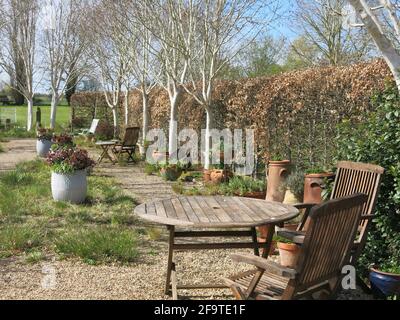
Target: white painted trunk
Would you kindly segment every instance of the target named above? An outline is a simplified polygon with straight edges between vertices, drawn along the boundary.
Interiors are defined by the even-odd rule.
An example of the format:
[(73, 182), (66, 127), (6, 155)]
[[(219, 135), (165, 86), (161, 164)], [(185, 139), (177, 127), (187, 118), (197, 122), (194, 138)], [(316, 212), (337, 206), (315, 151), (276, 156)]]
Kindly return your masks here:
[(365, 26), (365, 27), (383, 56), (391, 71), (393, 75), (397, 85), (400, 91), (400, 55), (396, 49), (394, 45), (386, 35), (385, 35), (383, 27), (380, 23), (377, 17), (374, 13), (369, 7), (368, 3), (364, 0), (348, 0), (358, 14)]
[(207, 119), (206, 117), (206, 122), (205, 143), (205, 147), (204, 154), (205, 152), (204, 159), (204, 169), (209, 170), (211, 166), (211, 154), (210, 156), (211, 150), (211, 142), (212, 144), (211, 137), (211, 132), (214, 128), (214, 116), (212, 112), (208, 107), (206, 110)]
[(51, 129), (55, 129), (56, 124), (56, 120), (58, 103), (59, 99), (57, 95), (53, 94), (52, 96), (51, 105), (50, 122), (50, 127)]
[(117, 111), (115, 106), (114, 108), (112, 108), (113, 121), (114, 133), (114, 138), (117, 138), (117, 132), (118, 130), (117, 125), (118, 127), (117, 118)]
[(33, 97), (27, 99), (27, 105), (28, 103), (27, 110), (27, 131), (28, 131), (32, 130), (33, 124)]
[(125, 96), (124, 106), (125, 110), (125, 125), (128, 126), (129, 122), (129, 90), (127, 90)]
[(173, 163), (177, 161), (177, 147), (178, 127), (177, 114), (178, 100), (179, 94), (176, 94), (171, 100), (170, 120), (169, 125), (169, 137), (168, 135), (169, 145), (168, 150), (169, 152), (170, 162)]
[(145, 145), (146, 139), (147, 134), (149, 130), (149, 112), (148, 99), (148, 95), (145, 93), (142, 94), (143, 102), (143, 127), (142, 131), (143, 137), (143, 145)]

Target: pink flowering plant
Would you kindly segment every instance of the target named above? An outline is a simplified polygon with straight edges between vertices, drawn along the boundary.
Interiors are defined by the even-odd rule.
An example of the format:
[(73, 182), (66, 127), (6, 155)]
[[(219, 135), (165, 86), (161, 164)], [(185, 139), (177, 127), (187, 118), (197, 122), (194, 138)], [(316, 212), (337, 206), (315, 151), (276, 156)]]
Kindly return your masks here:
[(54, 135), (52, 139), (52, 141), (54, 144), (52, 148), (52, 150), (65, 149), (69, 149), (75, 147), (72, 136), (67, 134), (62, 134), (58, 135)]
[(61, 174), (69, 174), (73, 173), (77, 171), (86, 170), (91, 168), (96, 164), (89, 156), (87, 151), (82, 149), (74, 148), (62, 148), (60, 149), (54, 150), (49, 153), (47, 158), (47, 162), (51, 168), (53, 172)]

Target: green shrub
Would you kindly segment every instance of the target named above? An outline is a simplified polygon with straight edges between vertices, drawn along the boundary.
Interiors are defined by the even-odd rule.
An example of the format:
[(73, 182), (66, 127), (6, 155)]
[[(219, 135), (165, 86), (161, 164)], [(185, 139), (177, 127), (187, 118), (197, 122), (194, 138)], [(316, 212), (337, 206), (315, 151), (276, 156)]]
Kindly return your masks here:
[(377, 108), (376, 112), (370, 114), (367, 121), (362, 124), (355, 125), (348, 121), (339, 127), (339, 138), (338, 159), (378, 164), (386, 169), (383, 179), (376, 209), (376, 215), (369, 233), (368, 242), (359, 263), (361, 271), (366, 272), (370, 264), (384, 265), (391, 264), (393, 268), (400, 265), (400, 98), (397, 89), (391, 85), (382, 92), (377, 94), (373, 97), (372, 102)]

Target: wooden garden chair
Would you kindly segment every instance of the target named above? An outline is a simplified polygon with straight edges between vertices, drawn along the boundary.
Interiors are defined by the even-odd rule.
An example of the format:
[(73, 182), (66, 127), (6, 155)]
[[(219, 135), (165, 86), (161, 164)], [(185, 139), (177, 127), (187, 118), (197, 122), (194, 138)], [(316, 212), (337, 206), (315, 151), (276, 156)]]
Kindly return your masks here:
[(309, 217), (309, 225), (302, 244), (296, 269), (289, 269), (271, 261), (257, 256), (248, 256), (236, 255), (232, 256), (233, 260), (240, 263), (247, 263), (256, 267), (255, 270), (245, 272), (224, 280), (231, 289), (237, 299), (284, 300), (307, 298), (313, 298), (314, 293), (321, 293), (320, 298), (333, 298), (341, 282), (343, 268), (347, 263), (356, 234), (363, 208), (369, 197), (364, 194), (356, 194), (345, 198), (331, 200), (324, 204), (312, 208)]
[(123, 154), (127, 154), (128, 156), (128, 163), (133, 162), (135, 162), (134, 156), (136, 151), (138, 140), (139, 140), (140, 128), (136, 127), (129, 127), (125, 129), (125, 133), (122, 141), (120, 142), (116, 142), (112, 149), (112, 151), (118, 160), (120, 161)]
[[(367, 234), (370, 224), (374, 217), (374, 211), (378, 196), (382, 177), (384, 170), (382, 167), (376, 165), (350, 162), (339, 162), (333, 189), (331, 199), (335, 199), (347, 196), (356, 193), (362, 193), (367, 195), (368, 199), (363, 208), (360, 220), (358, 235), (355, 240), (350, 260), (351, 264), (355, 264), (360, 254), (364, 247), (367, 240)], [(308, 218), (311, 208), (316, 204), (300, 204), (295, 207), (305, 210), (300, 223), (296, 231), (283, 230), (278, 231), (278, 235), (286, 238), (300, 245), (304, 240), (304, 236), (309, 224)]]

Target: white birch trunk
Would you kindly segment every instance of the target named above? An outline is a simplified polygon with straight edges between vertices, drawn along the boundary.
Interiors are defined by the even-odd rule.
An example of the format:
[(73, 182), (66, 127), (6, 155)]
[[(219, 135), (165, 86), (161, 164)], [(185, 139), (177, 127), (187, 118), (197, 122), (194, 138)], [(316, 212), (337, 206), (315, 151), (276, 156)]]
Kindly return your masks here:
[(129, 124), (129, 89), (126, 90), (126, 91), (124, 103), (125, 115), (125, 125), (128, 126)]
[(205, 151), (204, 160), (204, 169), (209, 170), (211, 166), (211, 132), (214, 128), (214, 117), (213, 113), (210, 108), (206, 108), (206, 117), (207, 115), (206, 122), (205, 143), (205, 148), (204, 153)]
[(393, 75), (397, 85), (400, 91), (400, 56), (393, 44), (385, 34), (383, 28), (380, 24), (378, 19), (371, 9), (369, 7), (368, 3), (364, 0), (348, 0), (358, 14), (365, 26), (365, 27), (383, 56), (391, 71)]
[(146, 138), (147, 134), (149, 130), (149, 114), (148, 97), (147, 93), (142, 93), (143, 103), (143, 125), (142, 132), (143, 136), (142, 140), (143, 146), (145, 146)]
[(115, 105), (112, 109), (113, 120), (114, 134), (114, 138), (117, 138), (117, 128), (118, 124), (117, 119), (117, 109)]
[(177, 139), (178, 135), (177, 106), (177, 101), (178, 95), (175, 95), (174, 99), (171, 100), (170, 123), (169, 121), (169, 149), (168, 147), (169, 153), (169, 159), (171, 163), (176, 163), (177, 159)]
[(31, 98), (27, 99), (27, 131), (31, 131), (33, 126), (33, 97), (29, 97)]
[(57, 110), (59, 99), (57, 94), (53, 93), (51, 103), (50, 123), (50, 127), (51, 129), (55, 129), (56, 123)]

